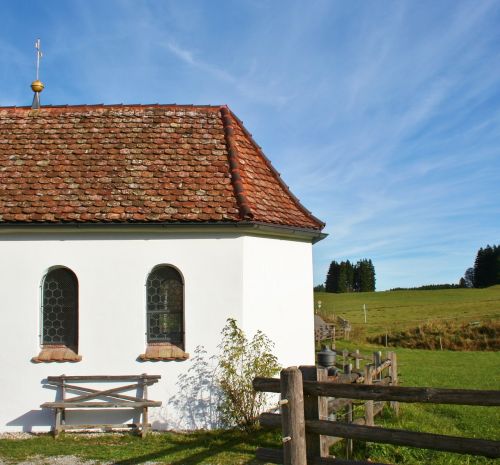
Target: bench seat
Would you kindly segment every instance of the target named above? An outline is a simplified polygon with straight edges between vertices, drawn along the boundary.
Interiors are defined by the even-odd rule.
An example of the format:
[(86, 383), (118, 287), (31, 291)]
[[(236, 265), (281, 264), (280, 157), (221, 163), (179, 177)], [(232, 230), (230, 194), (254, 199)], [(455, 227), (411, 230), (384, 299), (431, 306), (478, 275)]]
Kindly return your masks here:
[[(148, 386), (157, 383), (161, 376), (155, 375), (142, 374), (140, 375), (132, 375), (112, 376), (106, 375), (68, 376), (64, 375), (58, 376), (51, 376), (47, 378), (46, 384), (58, 388), (60, 400), (41, 404), (41, 408), (55, 409), (55, 419), (54, 436), (65, 430), (100, 428), (107, 430), (115, 428), (127, 428), (132, 427), (139, 430), (143, 438), (151, 426), (148, 422), (148, 408), (161, 406), (162, 402), (147, 399)], [(84, 425), (66, 424), (65, 418), (66, 410), (73, 409), (142, 409), (142, 420), (139, 424), (106, 424)], [(114, 387), (97, 389), (89, 386), (81, 386), (80, 383), (93, 383), (106, 384), (113, 383)], [(122, 394), (133, 389), (138, 393), (134, 396)], [(72, 397), (67, 397), (68, 391), (76, 395)]]

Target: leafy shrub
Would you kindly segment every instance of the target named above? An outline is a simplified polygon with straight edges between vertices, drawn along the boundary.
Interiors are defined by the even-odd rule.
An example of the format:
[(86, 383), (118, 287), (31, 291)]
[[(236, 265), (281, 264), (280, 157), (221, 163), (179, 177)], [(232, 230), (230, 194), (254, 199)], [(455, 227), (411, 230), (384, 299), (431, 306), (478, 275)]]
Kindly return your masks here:
[(259, 330), (250, 342), (234, 320), (229, 318), (222, 332), (222, 341), (219, 346), (220, 350), (218, 368), (216, 377), (223, 395), (219, 408), (222, 422), (227, 426), (236, 426), (246, 428), (252, 428), (256, 423), (258, 415), (268, 405), (268, 397), (265, 393), (253, 391), (252, 381), (254, 377), (273, 377), (280, 369), (277, 358), (271, 353), (274, 345), (270, 339)]

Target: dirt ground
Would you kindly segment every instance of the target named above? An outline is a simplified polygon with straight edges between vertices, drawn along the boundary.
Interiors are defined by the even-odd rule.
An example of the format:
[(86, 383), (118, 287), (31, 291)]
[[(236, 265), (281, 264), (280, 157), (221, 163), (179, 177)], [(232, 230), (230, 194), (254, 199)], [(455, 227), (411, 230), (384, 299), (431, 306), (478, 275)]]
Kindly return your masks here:
[[(77, 457), (73, 456), (65, 456), (47, 457), (35, 456), (26, 461), (18, 462), (7, 462), (0, 460), (0, 465), (9, 465), (12, 463), (16, 463), (16, 465), (104, 465), (99, 463), (95, 461), (88, 461), (82, 460)], [(105, 465), (112, 465), (109, 463)]]

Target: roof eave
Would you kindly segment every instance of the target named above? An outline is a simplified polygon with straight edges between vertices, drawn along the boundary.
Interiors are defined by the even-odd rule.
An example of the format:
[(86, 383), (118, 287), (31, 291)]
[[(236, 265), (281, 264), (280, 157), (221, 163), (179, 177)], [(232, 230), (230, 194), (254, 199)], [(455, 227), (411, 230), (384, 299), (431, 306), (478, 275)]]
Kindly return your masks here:
[(94, 231), (111, 230), (136, 232), (140, 231), (175, 232), (179, 231), (186, 232), (229, 232), (236, 231), (244, 233), (285, 238), (295, 240), (310, 241), (313, 245), (329, 235), (315, 229), (250, 221), (242, 221), (240, 222), (189, 222), (135, 223), (77, 223), (73, 222), (63, 223), (0, 223), (0, 234), (28, 232), (58, 232), (62, 231), (69, 232)]

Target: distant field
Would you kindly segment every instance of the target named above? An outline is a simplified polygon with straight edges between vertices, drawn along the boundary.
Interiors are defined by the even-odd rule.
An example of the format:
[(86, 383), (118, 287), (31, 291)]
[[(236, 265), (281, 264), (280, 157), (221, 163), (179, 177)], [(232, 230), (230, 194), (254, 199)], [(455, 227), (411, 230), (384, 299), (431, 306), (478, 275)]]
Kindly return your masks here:
[[(318, 301), (322, 301), (320, 313), (327, 321), (333, 315), (338, 315), (350, 321), (358, 335), (371, 336), (416, 326), (420, 323), (431, 320), (440, 320), (453, 319), (463, 321), (478, 321), (486, 319), (500, 319), (500, 284), (486, 289), (457, 289), (425, 291), (390, 291), (363, 293), (346, 293), (342, 294), (324, 293), (315, 293), (315, 308), (318, 309)], [(367, 324), (364, 323), (363, 303), (367, 310)]]

